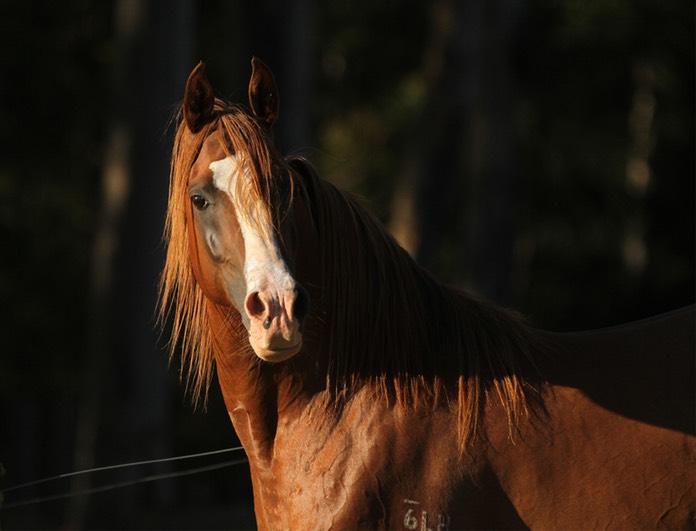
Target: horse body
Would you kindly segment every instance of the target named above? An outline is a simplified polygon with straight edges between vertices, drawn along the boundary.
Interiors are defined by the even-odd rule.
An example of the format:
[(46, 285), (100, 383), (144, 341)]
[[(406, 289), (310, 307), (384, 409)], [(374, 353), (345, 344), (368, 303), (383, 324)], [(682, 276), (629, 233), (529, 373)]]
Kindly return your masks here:
[(587, 528), (692, 527), (695, 523), (696, 439), (694, 435), (694, 308), (628, 326), (581, 334), (556, 334), (530, 329), (517, 316), (442, 285), (417, 266), (354, 200), (320, 179), (302, 159), (282, 159), (273, 151), (271, 128), (278, 114), (277, 88), (268, 68), (255, 60), (249, 92), (253, 116), (215, 99), (201, 65), (189, 77), (173, 163), (168, 220), (169, 252), (163, 278), (163, 307), (174, 307), (174, 335), (183, 345), (184, 363), (193, 379), (194, 393), (204, 393), (215, 365), (227, 410), (249, 458), (258, 526), (265, 529), (340, 529)]
[[(505, 529), (688, 528), (694, 520), (696, 442), (691, 434), (694, 393), (688, 394), (694, 374), (688, 370), (690, 358), (688, 330), (694, 312), (688, 311), (634, 328), (621, 328), (596, 334), (553, 336), (554, 348), (545, 351), (542, 371), (562, 383), (549, 385), (544, 393), (544, 412), (523, 425), (511, 441), (503, 409), (494, 399), (487, 407), (485, 436), (478, 439), (464, 455), (458, 451), (452, 411), (405, 411), (374, 400), (374, 392), (367, 388), (356, 394), (337, 420), (326, 422), (324, 396), (304, 396), (276, 386), (278, 382), (292, 377), (269, 378), (265, 391), (256, 378), (226, 379), (228, 369), (237, 375), (239, 366), (220, 368), (220, 384), (229, 405), (238, 401), (245, 381), (258, 393), (275, 399), (262, 411), (230, 407), (233, 424), (250, 456), (257, 514), (260, 528), (411, 529)], [(643, 349), (640, 341), (649, 338), (655, 347), (681, 345), (681, 355), (663, 358)], [(602, 368), (617, 364), (624, 368), (623, 377), (612, 377), (611, 386), (596, 385)], [(617, 343), (651, 355), (623, 356), (614, 348)], [(670, 381), (668, 386), (653, 384), (663, 379)], [(644, 327), (660, 330), (652, 330), (641, 338)], [(648, 363), (655, 372), (641, 371)], [(255, 397), (249, 404), (265, 403)]]

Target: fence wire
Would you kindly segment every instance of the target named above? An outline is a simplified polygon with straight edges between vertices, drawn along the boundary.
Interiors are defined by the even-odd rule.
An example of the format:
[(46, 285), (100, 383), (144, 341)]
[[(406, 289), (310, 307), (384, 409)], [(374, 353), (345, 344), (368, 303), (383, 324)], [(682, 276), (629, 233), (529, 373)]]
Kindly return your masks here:
[(242, 446), (175, 457), (139, 461), (94, 468), (57, 475), (25, 483), (0, 490), (0, 510), (6, 510), (14, 508), (97, 493), (155, 481), (187, 476), (242, 464), (247, 462), (247, 458), (243, 457), (225, 461), (219, 463), (171, 472), (148, 475), (136, 479), (120, 481), (97, 487), (47, 496), (32, 498), (3, 504), (5, 493), (66, 478), (105, 471), (143, 466), (148, 465), (186, 460), (227, 453), (243, 450)]

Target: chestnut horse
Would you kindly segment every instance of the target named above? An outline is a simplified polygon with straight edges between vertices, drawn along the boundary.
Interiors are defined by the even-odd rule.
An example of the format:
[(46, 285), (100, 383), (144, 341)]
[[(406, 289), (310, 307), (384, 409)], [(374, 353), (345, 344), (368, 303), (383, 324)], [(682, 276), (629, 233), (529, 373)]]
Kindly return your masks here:
[(258, 527), (266, 529), (503, 529), (686, 528), (694, 527), (696, 477), (694, 423), (694, 308), (619, 327), (581, 334), (556, 334), (533, 329), (515, 314), (441, 284), (420, 267), (351, 196), (318, 177), (308, 160), (280, 156), (274, 147), (272, 128), (279, 114), (278, 88), (270, 70), (255, 58), (249, 88), (250, 110), (216, 98), (202, 63), (193, 70), (187, 84), (173, 154), (166, 234), (168, 253), (161, 286), (162, 312), (172, 311), (173, 349), (182, 351), (182, 370), (195, 397), (204, 399), (215, 370), (234, 427), (249, 458)]

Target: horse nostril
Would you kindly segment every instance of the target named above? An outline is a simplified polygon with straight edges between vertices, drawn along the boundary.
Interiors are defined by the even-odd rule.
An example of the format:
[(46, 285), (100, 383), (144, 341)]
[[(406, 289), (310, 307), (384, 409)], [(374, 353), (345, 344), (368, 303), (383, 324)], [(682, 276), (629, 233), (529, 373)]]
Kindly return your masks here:
[(266, 309), (266, 306), (262, 300), (258, 292), (253, 292), (248, 294), (245, 300), (245, 309), (249, 317), (261, 317), (264, 313)]
[(298, 284), (295, 289), (297, 293), (296, 299), (294, 303), (294, 316), (296, 317), (300, 324), (302, 324), (306, 316), (308, 315), (310, 307), (310, 298), (308, 293), (305, 288)]

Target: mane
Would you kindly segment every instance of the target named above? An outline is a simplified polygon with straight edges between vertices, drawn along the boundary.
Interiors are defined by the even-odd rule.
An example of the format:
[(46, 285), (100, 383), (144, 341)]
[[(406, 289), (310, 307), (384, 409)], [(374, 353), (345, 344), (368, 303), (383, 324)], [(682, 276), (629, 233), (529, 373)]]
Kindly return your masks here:
[[(190, 263), (186, 211), (191, 208), (187, 186), (188, 176), (205, 139), (214, 130), (222, 130), (230, 152), (242, 155), (250, 165), (254, 186), (251, 199), (278, 206), (283, 198), (269, 178), (281, 174), (289, 179), (289, 191), (300, 185), (307, 191), (318, 232), (322, 266), (321, 295), (309, 315), (319, 329), (321, 365), (326, 367), (326, 385), (335, 407), (348, 400), (353, 392), (368, 385), (376, 397), (401, 408), (448, 406), (458, 417), (458, 437), (462, 450), (479, 431), (485, 405), (492, 396), (497, 398), (505, 409), (511, 436), (540, 394), (527, 375), (533, 374), (534, 335), (516, 314), (473, 298), (439, 282), (417, 264), (354, 197), (319, 177), (309, 161), (296, 157), (281, 158), (273, 149), (264, 131), (244, 109), (216, 100), (216, 119), (194, 135), (179, 119), (172, 158), (169, 198), (165, 232), (167, 255), (160, 285), (160, 320), (172, 314), (170, 357), (181, 351), (181, 374), (196, 404), (205, 401), (214, 369), (213, 338), (208, 316), (208, 303), (196, 281)], [(230, 322), (242, 339), (247, 337), (239, 319)], [(239, 348), (249, 350), (249, 346), (240, 340)]]
[(530, 410), (540, 404), (540, 391), (533, 382), (540, 380), (532, 354), (537, 347), (537, 338), (516, 313), (476, 299), (438, 281), (415, 262), (384, 228), (381, 223), (352, 196), (319, 177), (309, 161), (294, 158), (292, 165), (303, 177), (313, 195), (312, 206), (319, 234), (323, 273), (321, 356), (328, 359), (328, 387), (337, 399), (346, 398), (354, 390), (370, 384), (378, 398), (390, 400), (398, 407), (410, 408), (425, 405), (433, 408), (445, 402), (458, 414), (458, 439), (463, 449), (478, 432), (488, 398), (497, 397), (507, 414), (510, 436), (514, 435), (521, 420), (529, 416)]

